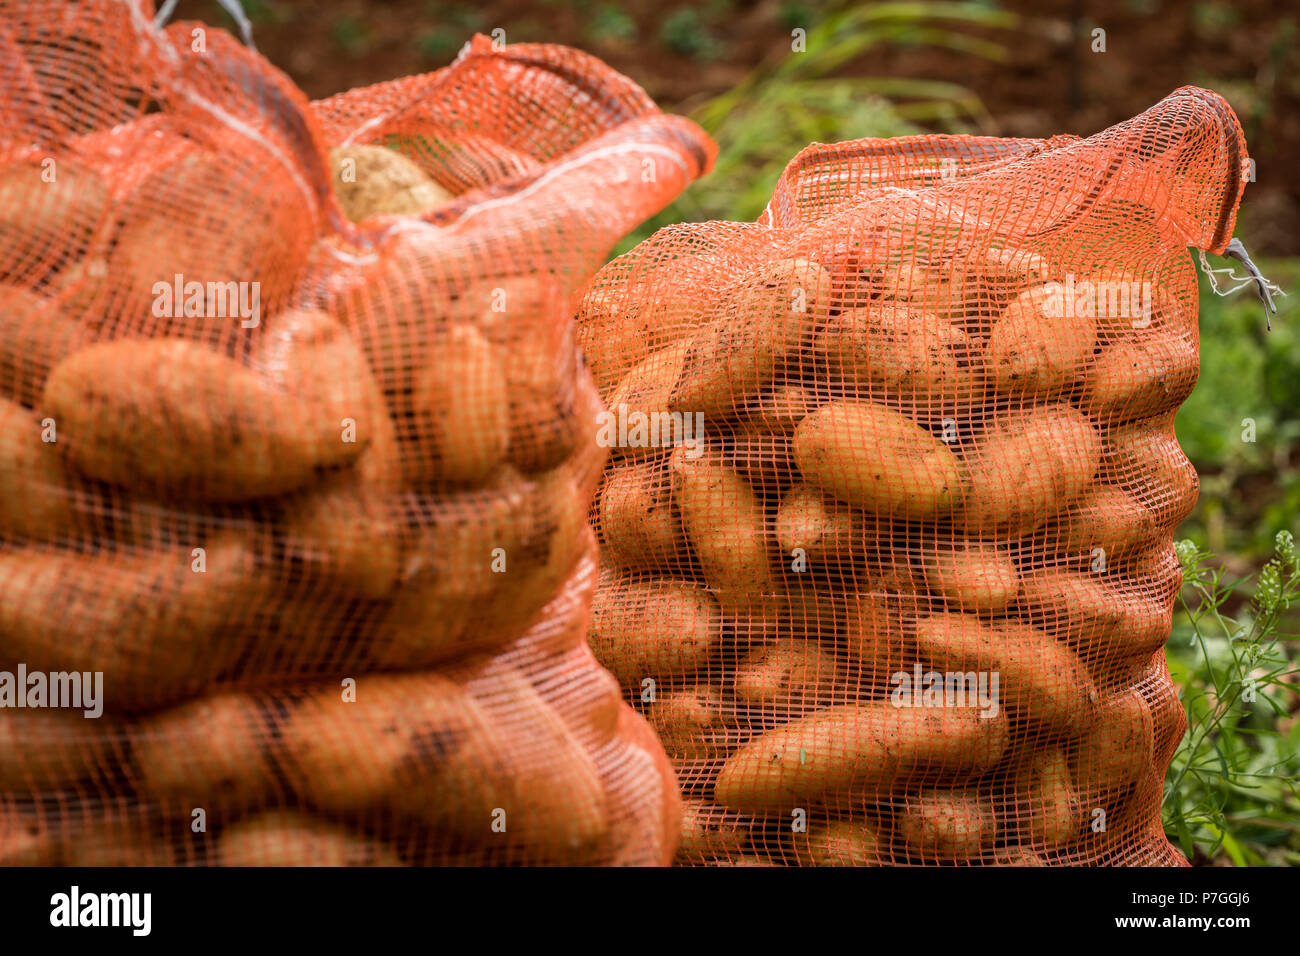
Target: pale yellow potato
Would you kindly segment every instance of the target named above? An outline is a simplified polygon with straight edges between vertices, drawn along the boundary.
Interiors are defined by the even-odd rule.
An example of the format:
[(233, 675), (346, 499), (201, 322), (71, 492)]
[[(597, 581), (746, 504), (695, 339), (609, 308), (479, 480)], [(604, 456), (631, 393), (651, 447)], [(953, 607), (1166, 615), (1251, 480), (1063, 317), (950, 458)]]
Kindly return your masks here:
[(992, 804), (986, 797), (972, 791), (931, 789), (907, 797), (905, 807), (895, 813), (895, 832), (907, 849), (920, 857), (963, 862), (980, 856), (997, 838), (997, 819)]
[(417, 215), (434, 210), (453, 201), (455, 197), (435, 181), (415, 162), (398, 151), (377, 145), (352, 144), (331, 149), (330, 156), (335, 194), (348, 218), (357, 223), (376, 215)]
[(743, 607), (776, 590), (776, 581), (768, 552), (768, 537), (764, 505), (747, 482), (727, 466), (720, 456), (710, 452), (692, 459), (685, 448), (677, 448), (669, 460), (673, 481), (673, 497), (680, 513), (684, 532), (700, 564), (706, 581), (719, 601), (725, 605)]
[(311, 482), (318, 469), (345, 464), (359, 456), (369, 442), (362, 436), (353, 443), (341, 441), (342, 429), (329, 408), (278, 391), (252, 369), (202, 345), (176, 339), (132, 340), (95, 344), (72, 354), (52, 371), (46, 383), (42, 408), (57, 424), (58, 444), (78, 470), (91, 478), (137, 490), (181, 495), (191, 500), (236, 501), (286, 493)]
[(1098, 549), (1108, 565), (1112, 560), (1152, 545), (1161, 537), (1155, 514), (1132, 495), (1113, 484), (1097, 483), (1084, 492), (1045, 532), (1044, 538), (1055, 551), (1063, 556), (1076, 555), (1086, 557), (1091, 561)]
[(687, 675), (701, 668), (721, 639), (721, 614), (717, 601), (706, 589), (689, 582), (665, 578), (645, 579), (620, 578), (604, 572), (592, 606), (589, 643), (598, 660), (626, 686), (639, 687), (642, 679)]
[(805, 800), (854, 788), (892, 789), (913, 780), (918, 772), (943, 772), (950, 777), (981, 772), (996, 764), (1008, 746), (1008, 726), (1004, 715), (984, 719), (976, 709), (896, 707), (889, 700), (832, 707), (759, 735), (729, 758), (715, 782), (714, 801), (738, 811), (787, 810)]
[(791, 435), (802, 420), (824, 402), (813, 390), (806, 386), (793, 381), (783, 381), (753, 397), (746, 403), (744, 416), (747, 423), (765, 427), (769, 432)]
[(1042, 525), (1084, 493), (1098, 471), (1102, 450), (1101, 437), (1085, 416), (1067, 404), (1055, 404), (1002, 413), (963, 455), (967, 489), (959, 523), (970, 532), (1016, 538)]
[(405, 865), (395, 850), (382, 841), (297, 811), (276, 810), (249, 817), (225, 828), (218, 842), (218, 854), (221, 865), (244, 867), (398, 867)]
[(925, 546), (916, 560), (921, 576), (929, 589), (941, 595), (961, 610), (988, 613), (999, 613), (1015, 600), (1020, 588), (1020, 576), (1016, 565), (1006, 550), (990, 542), (966, 540), (950, 542), (939, 539)]
[(934, 517), (950, 510), (961, 497), (961, 480), (957, 459), (947, 446), (905, 416), (878, 404), (841, 400), (825, 406), (806, 417), (795, 431), (795, 453), (797, 464), (806, 481), (849, 504), (885, 517), (914, 518)]
[(614, 464), (607, 472), (598, 495), (597, 509), (604, 556), (626, 568), (674, 570), (684, 564), (684, 541), (680, 519), (673, 507), (671, 476), (665, 459), (652, 459), (644, 463), (630, 462)]
[(939, 672), (996, 673), (999, 679), (998, 695), (1000, 706), (1022, 718), (1053, 729), (1077, 729), (1086, 722), (1092, 704), (1098, 699), (1094, 683), (1077, 655), (1065, 644), (1032, 627), (1007, 621), (987, 622), (972, 614), (940, 613), (916, 620), (914, 638), (921, 658)]
[(1199, 491), (1199, 480), (1196, 470), (1181, 449), (1170, 425), (1162, 426), (1145, 423), (1134, 423), (1109, 430), (1103, 469), (1108, 480), (1119, 485), (1152, 511), (1160, 527), (1171, 530), (1190, 514), (1196, 503)]
[(1054, 397), (1084, 374), (1091, 359), (1096, 339), (1096, 320), (1089, 314), (1075, 314), (1072, 303), (1064, 302), (1062, 294), (1052, 284), (1033, 286), (1013, 300), (993, 326), (986, 353), (987, 366), (999, 392), (1006, 394)]

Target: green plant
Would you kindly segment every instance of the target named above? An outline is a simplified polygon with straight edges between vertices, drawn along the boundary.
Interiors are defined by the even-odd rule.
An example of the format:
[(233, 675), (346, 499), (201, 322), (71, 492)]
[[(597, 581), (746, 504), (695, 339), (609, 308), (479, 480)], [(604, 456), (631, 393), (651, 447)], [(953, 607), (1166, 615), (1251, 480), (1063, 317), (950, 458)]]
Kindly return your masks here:
[(1184, 571), (1184, 585), (1174, 631), (1166, 654), (1187, 714), (1189, 728), (1173, 759), (1165, 784), (1163, 813), (1166, 830), (1188, 856), (1205, 859), (1221, 851), (1236, 865), (1300, 864), (1300, 721), (1294, 716), (1298, 705), (1296, 678), (1300, 673), (1287, 646), (1297, 636), (1285, 630), (1294, 603), (1300, 598), (1300, 563), (1290, 531), (1276, 534), (1273, 556), (1256, 575), (1251, 599), (1243, 600), (1249, 579), (1228, 580), (1222, 567), (1211, 564), (1212, 555), (1187, 538), (1176, 545)]

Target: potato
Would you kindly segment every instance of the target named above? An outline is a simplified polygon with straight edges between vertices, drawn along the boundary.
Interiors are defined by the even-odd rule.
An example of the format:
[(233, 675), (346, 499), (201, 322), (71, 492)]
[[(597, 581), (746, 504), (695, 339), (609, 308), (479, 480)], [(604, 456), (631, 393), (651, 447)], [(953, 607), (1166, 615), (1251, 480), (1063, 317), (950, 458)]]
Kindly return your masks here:
[[(813, 564), (837, 557), (846, 557), (863, 551), (868, 535), (863, 514), (829, 498), (819, 489), (801, 483), (791, 488), (782, 498), (775, 522), (775, 534), (785, 561), (797, 549), (801, 549), (808, 560)], [(870, 536), (874, 543), (875, 533)]]
[(1052, 266), (1044, 256), (1030, 250), (1013, 246), (1004, 246), (1000, 248), (988, 248), (981, 254), (969, 256), (965, 262), (967, 268), (980, 276), (984, 282), (995, 287), (1002, 286), (1014, 289), (1034, 282), (1047, 280), (1052, 273)]
[(351, 144), (332, 148), (329, 155), (333, 176), (335, 193), (346, 216), (354, 222), (361, 222), (375, 215), (417, 215), (434, 210), (453, 201), (455, 197), (436, 182), (415, 162), (396, 150), (376, 145)]
[(35, 816), (0, 803), (0, 866), (13, 867), (64, 866), (59, 839), (48, 821), (44, 824)]
[(75, 531), (78, 517), (78, 487), (65, 470), (56, 443), (43, 441), (43, 426), (34, 413), (17, 403), (0, 399), (0, 479), (7, 492), (0, 496), (0, 535), (40, 540), (53, 539)]
[(938, 539), (923, 549), (916, 560), (927, 588), (943, 596), (958, 609), (986, 613), (998, 613), (1014, 600), (1019, 590), (1020, 580), (1018, 569), (1006, 551), (989, 542), (965, 540), (949, 543)]
[(1098, 469), (1102, 450), (1100, 437), (1085, 416), (1067, 404), (1055, 404), (1004, 413), (990, 423), (984, 434), (962, 454), (966, 477), (966, 492), (959, 522), (968, 532), (1017, 538), (1037, 528), (1080, 496), (1091, 482)]
[(439, 332), (434, 358), (417, 374), (412, 401), (417, 423), (413, 440), (404, 450), (403, 458), (408, 480), (414, 483), (442, 481), (473, 484), (485, 482), (504, 462), (510, 438), (510, 396), (501, 355), (487, 338), (471, 326), (453, 326)]
[(792, 381), (786, 381), (777, 384), (750, 399), (744, 407), (744, 419), (747, 424), (761, 427), (774, 434), (792, 435), (799, 422), (823, 403), (812, 389)]
[(586, 524), (586, 498), (567, 468), (525, 477), (506, 467), (490, 486), (472, 491), (413, 495), (407, 502), (410, 523), (407, 553), (394, 603), (381, 630), (370, 639), (370, 661), (381, 668), (426, 666), (517, 637), (556, 593), (592, 543)]
[(690, 458), (685, 448), (677, 448), (670, 458), (674, 499), (681, 515), (683, 529), (713, 593), (723, 605), (743, 607), (776, 590), (776, 582), (767, 550), (768, 539), (764, 506), (747, 482), (726, 466), (721, 457), (711, 452), (697, 458)]
[[(242, 341), (263, 317), (273, 315), (287, 300), (316, 235), (316, 217), (307, 206), (309, 199), (282, 167), (247, 149), (192, 149), (173, 161), (163, 163), (137, 184), (114, 210), (124, 224), (116, 234), (108, 266), (115, 290), (101, 319), (118, 337), (177, 335), (221, 346)], [(205, 292), (201, 315), (188, 314), (187, 301), (171, 301), (178, 274), (187, 300), (189, 283), (199, 283)], [(161, 282), (172, 288), (172, 294), (163, 299), (154, 289)], [(210, 292), (220, 292), (221, 299), (213, 300)]]
[(683, 803), (677, 858), (686, 863), (692, 863), (730, 857), (739, 854), (750, 845), (750, 820), (704, 801), (687, 799)]
[(163, 814), (188, 817), (194, 808), (204, 808), (210, 814), (249, 807), (283, 797), (269, 753), (274, 744), (274, 731), (269, 709), (245, 693), (223, 693), (190, 701), (140, 723), (130, 731), (135, 778), (142, 797), (155, 802)]
[(380, 841), (297, 811), (277, 810), (256, 815), (227, 827), (222, 833), (218, 845), (219, 861), (224, 866), (323, 867), (397, 867), (405, 865), (394, 849)]
[(1086, 722), (1097, 692), (1082, 663), (1070, 648), (1036, 629), (1011, 622), (986, 623), (972, 614), (940, 613), (915, 621), (915, 640), (921, 657), (939, 672), (978, 672), (998, 674), (998, 697), (1001, 705), (1022, 719), (1053, 729), (1074, 729)]
[(1149, 424), (1133, 424), (1111, 430), (1103, 466), (1107, 478), (1129, 492), (1154, 513), (1157, 524), (1163, 529), (1172, 529), (1192, 512), (1199, 492), (1199, 479), (1194, 467), (1183, 452), (1169, 426), (1160, 427)]
[[(47, 157), (37, 151), (27, 158), (9, 161), (0, 166), (0, 273), (12, 279), (26, 277), (33, 281), (58, 264), (79, 257), (102, 224), (109, 198), (108, 189), (96, 173), (74, 161), (62, 157), (56, 166), (48, 167), (43, 163)], [(53, 180), (47, 181), (52, 170)]]
[(983, 400), (984, 382), (967, 364), (974, 347), (965, 333), (939, 316), (889, 303), (872, 304), (832, 317), (817, 335), (813, 348), (826, 360), (829, 373), (868, 390), (874, 400), (924, 413), (953, 412), (967, 409)]
[(1089, 730), (1075, 742), (1070, 758), (1070, 766), (1074, 787), (1088, 804), (1128, 788), (1142, 779), (1155, 775), (1154, 724), (1151, 709), (1137, 689), (1127, 689), (1117, 692), (1104, 700), (1099, 706)]
[(1039, 568), (1025, 571), (1020, 601), (1032, 623), (1072, 642), (1084, 659), (1095, 662), (1133, 662), (1153, 655), (1168, 639), (1171, 627), (1172, 601), (1139, 585), (1127, 585), (1106, 580), (1097, 575), (1055, 568)]
[(734, 720), (735, 704), (725, 698), (719, 689), (705, 684), (690, 684), (679, 688), (675, 686), (657, 691), (657, 699), (645, 707), (645, 716), (671, 759), (676, 763), (697, 760), (706, 760), (725, 755), (729, 748), (725, 729)]
[(15, 285), (0, 284), (0, 398), (12, 400), (33, 408), (39, 407), (45, 382), (52, 367), (77, 347), (80, 341), (80, 328), (74, 320), (68, 318), (61, 306)]
[(275, 602), (274, 585), (259, 568), (254, 543), (234, 532), (194, 544), (204, 546), (204, 571), (193, 570), (198, 559), (187, 546), (146, 551), (82, 553), (19, 548), (0, 551), (0, 578), (6, 585), (0, 596), (0, 650), (7, 659), (25, 661), (33, 671), (103, 671), (107, 712), (152, 708), (194, 695), (237, 661)]
[(1019, 846), (1009, 846), (995, 851), (994, 856), (995, 865), (1007, 867), (1044, 867), (1049, 865), (1045, 858), (1029, 849)]
[(1033, 286), (1013, 300), (993, 326), (987, 349), (987, 364), (998, 391), (1005, 394), (1053, 397), (1070, 385), (1082, 375), (1092, 355), (1096, 338), (1096, 320), (1089, 314), (1076, 314), (1072, 303), (1064, 301), (1058, 284)]
[(763, 389), (774, 376), (779, 362), (785, 355), (798, 350), (829, 307), (831, 296), (831, 278), (819, 264), (798, 258), (775, 261), (749, 271), (722, 294), (721, 317), (692, 332), (681, 370), (668, 399), (673, 411), (702, 413), (706, 419), (730, 416), (744, 407), (744, 396)]
[[(285, 721), (281, 737), (295, 784), (315, 805), (332, 810), (352, 810), (384, 805), (484, 845), (497, 840), (558, 861), (579, 861), (605, 835), (607, 824), (597, 771), (559, 718), (520, 675), (494, 664), (467, 685), (437, 673), (365, 677), (358, 683), (356, 702), (344, 703), (336, 689), (325, 688), (305, 698)], [(492, 825), (504, 810), (506, 833), (494, 833)]]
[[(88, 777), (109, 773), (109, 763), (119, 731), (109, 718), (88, 718), (84, 710), (91, 709), (84, 693), (94, 693), (94, 686), (87, 686), (83, 692), (84, 707), (80, 710), (16, 709), (10, 703), (0, 710), (0, 792), (36, 793), (62, 790)], [(17, 695), (27, 698), (28, 687), (16, 686)], [(111, 687), (104, 687), (104, 696), (111, 692)], [(101, 698), (99, 704), (107, 703)]]
[(608, 396), (608, 408), (615, 421), (626, 421), (626, 436), (615, 436), (612, 445), (617, 455), (637, 456), (651, 454), (664, 447), (663, 433), (675, 434), (676, 425), (669, 411), (670, 393), (681, 372), (690, 341), (682, 341), (651, 354), (633, 367)]
[(675, 570), (685, 564), (684, 541), (679, 518), (672, 506), (672, 479), (665, 459), (656, 459), (641, 463), (615, 464), (607, 471), (596, 503), (604, 555), (626, 568)]
[(1140, 501), (1116, 485), (1098, 483), (1089, 488), (1044, 532), (1043, 537), (1048, 546), (1063, 556), (1079, 555), (1092, 560), (1099, 548), (1107, 563), (1141, 549), (1149, 547), (1161, 536), (1155, 515)]
[(303, 559), (313, 571), (348, 592), (376, 600), (390, 596), (395, 586), (402, 561), (402, 538), (392, 498), (401, 485), (401, 465), (395, 430), (378, 386), (360, 350), (343, 327), (321, 312), (291, 311), (276, 315), (254, 354), (254, 362), (269, 382), (325, 411), (338, 424), (341, 436), (368, 441), (354, 471), (341, 472), (284, 505), (289, 552)]
[(776, 867), (785, 865), (776, 862), (765, 856), (755, 853), (739, 853), (729, 857), (712, 861), (709, 865), (720, 867)]
[(346, 443), (332, 409), (277, 392), (252, 370), (197, 343), (165, 340), (122, 340), (90, 346), (68, 357), (52, 371), (46, 383), (43, 408), (57, 423), (59, 445), (78, 469), (94, 479), (135, 489), (181, 495), (190, 500), (235, 501), (285, 493), (310, 482), (317, 469), (353, 461), (367, 446), (365, 435)]
[(844, 685), (844, 674), (835, 657), (814, 640), (788, 637), (777, 644), (759, 648), (742, 661), (735, 675), (734, 692), (738, 701), (751, 707), (762, 708), (810, 708), (817, 704), (833, 703), (835, 695), (846, 696), (848, 688)]
[(806, 833), (794, 835), (795, 853), (802, 866), (877, 866), (890, 861), (890, 850), (873, 824), (859, 819), (833, 819), (825, 822), (810, 824)]
[(1060, 747), (1039, 752), (1020, 765), (1009, 782), (1010, 790), (1007, 811), (1007, 829), (1019, 834), (1020, 842), (1041, 849), (1052, 849), (1072, 843), (1080, 836), (1084, 821), (1083, 810), (1078, 795), (1074, 792), (1068, 757)]
[(109, 811), (89, 820), (80, 820), (62, 835), (62, 865), (73, 867), (171, 867), (196, 865), (205, 835), (191, 832), (189, 821), (178, 821), (168, 829), (159, 826), (157, 821), (134, 812), (127, 816)]
[(842, 793), (851, 788), (888, 788), (916, 778), (916, 774), (941, 771), (948, 777), (983, 771), (998, 763), (1009, 741), (1005, 717), (985, 719), (974, 709), (896, 707), (886, 700), (872, 703), (831, 707), (757, 736), (728, 759), (718, 776), (714, 790), (715, 802), (740, 811), (779, 810), (828, 793)]
[(960, 477), (956, 458), (948, 447), (906, 417), (879, 404), (843, 401), (826, 405), (806, 417), (795, 431), (795, 457), (805, 480), (847, 503), (885, 517), (912, 518), (933, 517), (949, 510), (960, 497)]
[(1176, 409), (1191, 394), (1199, 375), (1199, 356), (1194, 342), (1184, 332), (1169, 330), (1117, 342), (1103, 349), (1096, 359), (1086, 378), (1085, 407), (1094, 418), (1102, 422), (1115, 423), (1153, 416)]
[(895, 814), (896, 833), (908, 850), (919, 857), (963, 862), (979, 857), (995, 841), (997, 834), (997, 820), (990, 801), (982, 795), (972, 791), (929, 789), (907, 798), (905, 808)]
[(667, 579), (638, 580), (603, 574), (592, 608), (588, 639), (596, 658), (626, 686), (635, 687), (646, 677), (664, 677), (691, 674), (703, 666), (721, 638), (721, 615), (716, 599), (705, 589), (689, 582)]

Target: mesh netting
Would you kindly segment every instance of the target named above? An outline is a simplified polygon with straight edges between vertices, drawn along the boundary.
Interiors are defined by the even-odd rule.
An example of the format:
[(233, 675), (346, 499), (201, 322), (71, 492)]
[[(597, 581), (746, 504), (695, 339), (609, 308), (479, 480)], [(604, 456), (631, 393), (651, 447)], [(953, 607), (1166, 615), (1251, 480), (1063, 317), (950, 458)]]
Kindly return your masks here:
[(269, 64), (220, 31), (193, 22), (157, 27), (147, 2), (0, 0), (0, 499), (0, 862), (86, 864), (660, 863), (674, 852), (680, 797), (663, 751), (583, 641), (597, 572), (586, 510), (607, 453), (582, 435), (600, 400), (577, 350), (571, 318), (574, 297), (623, 232), (663, 206), (712, 163), (713, 146), (693, 124), (660, 114), (641, 90), (591, 56), (529, 44), (500, 49), (478, 36), (448, 69), (312, 103)]
[(1184, 862), (1160, 831), (1161, 779), (1185, 724), (1162, 654), (1181, 577), (1171, 533), (1196, 502), (1198, 478), (1174, 438), (1173, 417), (1198, 377), (1195, 273), (1187, 246), (1221, 252), (1230, 237), (1247, 157), (1237, 120), (1219, 96), (1187, 87), (1135, 119), (1087, 139), (1011, 140), (942, 136), (810, 146), (791, 162), (759, 222), (671, 226), (603, 269), (579, 313), (579, 337), (609, 410), (602, 439), (613, 448), (592, 512), (602, 543), (602, 570), (590, 634), (593, 648), (661, 737), (681, 777), (686, 805), (678, 860), (698, 864), (1103, 864)]

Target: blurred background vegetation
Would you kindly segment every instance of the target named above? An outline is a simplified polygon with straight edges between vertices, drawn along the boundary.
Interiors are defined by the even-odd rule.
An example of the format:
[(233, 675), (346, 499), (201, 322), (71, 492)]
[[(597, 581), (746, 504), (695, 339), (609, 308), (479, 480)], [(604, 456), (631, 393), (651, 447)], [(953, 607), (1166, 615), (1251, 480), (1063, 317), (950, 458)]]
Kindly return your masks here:
[[(1266, 0), (1101, 0), (848, 3), (807, 0), (559, 0), (452, 2), (437, 0), (316, 0), (243, 0), (260, 49), (314, 97), (447, 64), (472, 33), (504, 28), (508, 42), (558, 42), (585, 48), (637, 80), (665, 108), (694, 116), (722, 146), (716, 171), (624, 244), (625, 249), (666, 222), (719, 218), (750, 221), (760, 213), (784, 164), (807, 143), (931, 131), (1043, 137), (1061, 133), (1089, 134), (1137, 113), (1182, 84), (1199, 84), (1224, 94), (1242, 121), (1258, 176), (1247, 190), (1237, 230), (1267, 275), (1291, 291), (1300, 287), (1300, 68), (1296, 11)], [(1195, 862), (1216, 865), (1300, 865), (1300, 709), (1297, 699), (1294, 555), (1278, 531), (1300, 532), (1300, 329), (1296, 295), (1278, 300), (1281, 310), (1268, 333), (1259, 303), (1248, 290), (1222, 299), (1201, 279), (1201, 381), (1177, 419), (1177, 435), (1202, 477), (1201, 502), (1180, 531), (1189, 574), (1167, 654), (1193, 724), (1168, 778), (1165, 812), (1167, 830)], [(231, 25), (214, 0), (182, 0), (176, 16)], [(1106, 52), (1093, 52), (1095, 29), (1105, 30)], [(791, 53), (795, 31), (802, 31), (807, 52)]]

